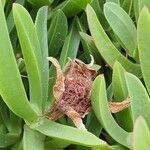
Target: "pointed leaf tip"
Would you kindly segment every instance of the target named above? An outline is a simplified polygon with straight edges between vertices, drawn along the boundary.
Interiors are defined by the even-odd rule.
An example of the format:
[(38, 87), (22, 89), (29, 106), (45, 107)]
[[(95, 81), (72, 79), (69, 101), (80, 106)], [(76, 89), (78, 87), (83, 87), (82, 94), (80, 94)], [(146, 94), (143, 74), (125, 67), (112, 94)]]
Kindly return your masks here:
[(87, 4), (86, 11), (87, 13), (90, 9), (91, 11), (92, 6), (89, 4)]
[(149, 150), (150, 140), (150, 132), (148, 126), (146, 122), (142, 116), (139, 116), (136, 120), (133, 131), (132, 146), (134, 150), (139, 150), (143, 149), (145, 150)]
[(17, 3), (13, 3), (13, 9), (18, 7), (23, 6)]

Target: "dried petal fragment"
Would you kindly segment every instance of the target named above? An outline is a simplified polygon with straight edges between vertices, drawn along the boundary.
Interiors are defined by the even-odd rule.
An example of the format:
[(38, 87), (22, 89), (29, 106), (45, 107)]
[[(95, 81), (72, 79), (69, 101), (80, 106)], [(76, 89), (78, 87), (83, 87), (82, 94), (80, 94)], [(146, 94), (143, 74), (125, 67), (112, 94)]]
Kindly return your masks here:
[(62, 97), (64, 90), (65, 92), (65, 87), (64, 82), (65, 78), (64, 77), (60, 66), (58, 62), (55, 58), (51, 57), (48, 57), (48, 60), (51, 61), (56, 68), (57, 72), (57, 76), (56, 83), (53, 88), (53, 93), (56, 100), (60, 100)]
[(66, 111), (66, 113), (65, 113), (73, 122), (77, 128), (82, 130), (86, 130), (85, 125), (84, 125), (80, 115), (78, 114), (80, 113), (78, 113), (72, 109), (73, 110)]
[(129, 107), (130, 103), (130, 101), (128, 97), (127, 99), (121, 102), (109, 102), (109, 108), (112, 113), (116, 113), (121, 111), (128, 107)]

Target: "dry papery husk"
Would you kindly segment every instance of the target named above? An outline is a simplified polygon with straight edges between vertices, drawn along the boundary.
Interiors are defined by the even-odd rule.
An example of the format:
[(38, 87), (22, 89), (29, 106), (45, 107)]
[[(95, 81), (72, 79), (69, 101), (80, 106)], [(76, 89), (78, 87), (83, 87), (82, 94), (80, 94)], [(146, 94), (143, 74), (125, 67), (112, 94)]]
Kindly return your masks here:
[[(86, 64), (80, 60), (78, 59), (69, 59), (67, 64), (64, 69), (64, 72), (62, 72), (61, 68), (58, 61), (54, 58), (52, 57), (48, 57), (48, 60), (52, 62), (52, 64), (56, 67), (57, 73), (57, 77), (56, 82), (53, 88), (53, 94), (55, 98), (55, 101), (53, 105), (50, 109), (48, 114), (48, 118), (55, 121), (64, 115), (67, 115), (73, 122), (77, 128), (84, 130), (86, 130), (85, 126), (83, 123), (82, 118), (84, 118), (86, 114), (90, 113), (91, 107), (90, 96), (91, 92), (91, 88), (94, 78), (95, 80), (96, 74), (96, 70), (92, 68), (94, 61), (92, 56), (91, 62), (90, 64)], [(124, 109), (129, 106), (129, 101), (126, 100), (125, 102), (119, 103), (110, 102), (110, 110), (114, 113), (115, 113)]]

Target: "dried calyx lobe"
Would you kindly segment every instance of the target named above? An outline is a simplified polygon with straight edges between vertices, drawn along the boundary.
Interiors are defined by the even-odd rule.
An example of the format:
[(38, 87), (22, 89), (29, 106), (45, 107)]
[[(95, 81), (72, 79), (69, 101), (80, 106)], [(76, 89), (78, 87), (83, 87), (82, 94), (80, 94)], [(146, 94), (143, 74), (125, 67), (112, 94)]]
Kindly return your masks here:
[(81, 118), (82, 118), (89, 112), (91, 108), (90, 97), (92, 83), (94, 79), (96, 76), (96, 70), (93, 69), (88, 65), (77, 59), (69, 59), (69, 61), (66, 66), (65, 69), (64, 73), (62, 73), (60, 66), (57, 60), (51, 57), (49, 59), (55, 66), (57, 70), (57, 76), (56, 83), (53, 90), (54, 96), (56, 100), (52, 108), (51, 107), (49, 118), (52, 120), (56, 120), (64, 114), (65, 114), (72, 119), (72, 120), (78, 128), (84, 128), (82, 122)]

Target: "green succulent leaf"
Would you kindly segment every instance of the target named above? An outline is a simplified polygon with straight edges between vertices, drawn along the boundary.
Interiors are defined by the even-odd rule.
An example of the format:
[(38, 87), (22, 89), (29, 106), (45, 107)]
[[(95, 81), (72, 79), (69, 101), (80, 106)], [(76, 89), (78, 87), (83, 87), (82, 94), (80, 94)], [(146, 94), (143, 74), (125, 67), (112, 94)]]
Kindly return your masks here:
[(127, 13), (128, 14), (132, 17), (134, 16), (134, 11), (133, 8), (134, 10), (133, 5), (134, 1), (133, 3), (134, 0), (124, 0), (122, 4), (122, 7)]
[[(150, 0), (0, 0), (0, 150), (35, 150), (63, 150), (67, 149), (76, 150), (126, 150), (130, 149), (137, 150), (148, 150), (150, 146), (150, 86), (150, 64), (149, 60), (150, 56), (149, 52), (150, 44)], [(56, 69), (54, 65), (48, 61), (47, 57), (52, 56), (58, 60), (62, 70), (64, 73), (66, 64), (69, 61), (68, 56), (72, 59), (78, 58), (87, 64), (91, 62), (91, 54), (94, 59), (94, 63), (91, 67), (96, 70), (97, 74), (93, 81), (90, 93), (91, 111), (84, 117), (83, 122), (87, 130), (82, 130), (75, 128), (72, 120), (64, 115), (60, 118), (56, 120), (51, 120), (47, 117), (52, 114), (56, 115), (59, 110), (53, 94), (53, 89), (56, 79)], [(111, 109), (110, 101), (115, 102), (121, 102), (125, 100), (130, 100), (129, 107), (121, 111), (114, 113)], [(75, 91), (76, 95), (80, 100), (80, 95)], [(56, 107), (51, 111), (54, 102)]]
[(109, 109), (107, 100), (106, 89), (105, 81), (103, 75), (98, 75), (100, 76), (97, 76), (93, 84), (92, 89), (91, 97), (92, 107), (94, 111), (97, 118), (104, 128), (109, 134), (109, 135), (119, 143), (129, 148), (131, 147), (131, 141), (130, 143), (131, 137), (131, 133), (129, 133), (122, 129), (116, 122), (110, 112)]
[(91, 57), (90, 59), (91, 50), (89, 46), (83, 39), (81, 35), (82, 34), (87, 34), (83, 32), (86, 32), (86, 29), (85, 28), (78, 17), (76, 17), (77, 25), (79, 32), (79, 33), (81, 37), (81, 41), (84, 51), (84, 55), (87, 61), (90, 62)]
[(74, 20), (71, 27), (70, 31), (66, 38), (61, 52), (59, 61), (62, 68), (64, 68), (64, 67), (68, 60), (68, 57), (73, 58), (71, 59), (76, 58), (77, 53), (79, 46), (80, 41), (80, 37), (77, 29), (75, 20)]
[(47, 137), (47, 139), (45, 141), (45, 145), (46, 147), (50, 147), (54, 149), (56, 149), (61, 148), (59, 149), (64, 148), (65, 148), (70, 145), (70, 142), (66, 141), (68, 142), (62, 140), (54, 139), (55, 138), (52, 139), (51, 137)]
[(137, 47), (136, 34), (136, 29), (134, 24), (129, 15), (118, 5), (114, 3), (108, 2), (110, 3), (105, 3), (104, 8), (104, 13), (107, 20), (115, 34), (116, 34), (122, 43), (121, 43), (122, 45), (128, 52), (130, 56), (134, 56), (134, 53)]
[(1, 0), (2, 6), (5, 7), (6, 0)]
[[(11, 32), (13, 29), (15, 25), (14, 22), (13, 18), (13, 14), (12, 10), (11, 10), (6, 20), (7, 20), (7, 25), (9, 33), (11, 33)], [(14, 2), (22, 5), (24, 5), (25, 1), (26, 0), (17, 0)]]
[(150, 140), (150, 131), (146, 122), (141, 115), (140, 117), (139, 117), (136, 119), (134, 127), (133, 134), (132, 144), (133, 150), (141, 150), (141, 149), (145, 150), (149, 150)]
[(115, 150), (127, 150), (129, 149), (121, 145), (114, 145), (110, 147), (112, 148), (110, 149)]
[(13, 132), (17, 135), (19, 135), (17, 136), (21, 135), (22, 131), (22, 122), (23, 122), (21, 118), (17, 116), (9, 110), (9, 119), (8, 126), (7, 124), (8, 130), (9, 132)]
[[(108, 24), (106, 19), (104, 15), (103, 9), (104, 1), (94, 0), (90, 3), (90, 4), (94, 10), (99, 20), (104, 28), (107, 29), (108, 28)], [(115, 2), (116, 1), (117, 2), (118, 1), (119, 3), (119, 0), (113, 0)], [(111, 0), (109, 0), (111, 1), (113, 1)]]
[(33, 5), (36, 6), (40, 7), (41, 6), (48, 5), (52, 4), (54, 0), (26, 0), (29, 2)]
[(38, 37), (36, 31), (35, 27), (31, 18), (29, 14), (26, 9), (22, 6), (18, 4), (13, 4), (13, 14), (16, 27), (23, 54), (26, 68), (28, 75), (29, 82), (30, 88), (30, 100), (35, 110), (39, 113), (41, 112), (42, 108), (42, 84), (41, 80), (42, 76), (42, 57), (40, 45)]
[(82, 45), (85, 53), (85, 56), (89, 63), (90, 63), (91, 59), (90, 55), (91, 55), (93, 56), (96, 63), (101, 64), (100, 54), (99, 54), (97, 49), (95, 45), (92, 37), (85, 33), (85, 31), (84, 27), (79, 19), (77, 19), (77, 23), (80, 31), (79, 33), (81, 38)]
[(144, 6), (148, 7), (150, 11), (150, 4), (149, 0), (134, 0), (134, 11), (136, 19), (138, 22), (139, 15), (141, 11)]
[(38, 38), (40, 43), (42, 58), (42, 81), (41, 79), (42, 85), (42, 106), (43, 110), (44, 110), (46, 106), (45, 107), (48, 97), (48, 91), (49, 75), (49, 64), (47, 59), (48, 55), (48, 49), (47, 32), (47, 19), (48, 7), (46, 6), (44, 6), (40, 8), (38, 12), (36, 17), (35, 26)]
[(122, 100), (124, 99), (128, 96), (128, 92), (127, 88), (124, 74), (125, 72), (125, 70), (122, 66), (118, 61), (116, 61), (113, 68), (112, 84), (113, 91), (114, 97), (114, 99), (120, 101), (118, 100)]
[(33, 124), (30, 126), (31, 128), (36, 130), (50, 137), (55, 138), (59, 140), (61, 140), (71, 143), (69, 144), (73, 144), (84, 145), (90, 147), (97, 147), (101, 148), (105, 150), (106, 148), (106, 150), (108, 149), (108, 145), (103, 141), (98, 138), (89, 132), (77, 129), (78, 128), (75, 128), (63, 125), (56, 123), (47, 119), (41, 119), (40, 122)]
[[(28, 101), (22, 82), (17, 65), (13, 52), (12, 45), (11, 45), (8, 33), (6, 22), (2, 6), (0, 1), (0, 22), (2, 30), (0, 30), (0, 35), (4, 35), (2, 36), (0, 36), (0, 42), (1, 40), (0, 49), (0, 54), (1, 52), (0, 59), (0, 69), (1, 67), (0, 76), (0, 93), (3, 99), (9, 108), (16, 114), (22, 118), (23, 118), (29, 122), (34, 121), (37, 119), (37, 115), (31, 107), (30, 103)], [(11, 71), (11, 75), (10, 73)]]
[(148, 91), (150, 94), (150, 78), (149, 80), (150, 74), (150, 65), (149, 61), (150, 55), (149, 51), (150, 43), (149, 41), (150, 37), (150, 15), (149, 10), (145, 7), (144, 7), (141, 12), (139, 17), (137, 30), (138, 36), (137, 34), (138, 41), (139, 55), (141, 66), (142, 74)]
[[(80, 32), (81, 39), (82, 39), (84, 43), (83, 42), (83, 46), (85, 46), (85, 48), (89, 50), (90, 54), (93, 56), (96, 63), (101, 64), (102, 63), (102, 59), (101, 56), (98, 51), (97, 47), (96, 47), (92, 37), (87, 34), (83, 32)], [(90, 59), (91, 61), (91, 58)]]
[(117, 4), (120, 5), (120, 0), (106, 0), (106, 2), (112, 2)]
[(0, 148), (5, 148), (11, 145), (16, 143), (19, 139), (20, 137), (17, 135), (19, 134), (11, 133), (12, 132), (5, 134), (0, 133)]
[(23, 150), (30, 150), (28, 149), (37, 150), (44, 150), (44, 144), (45, 136), (38, 132), (29, 128), (29, 127), (25, 125), (24, 127), (23, 140)]
[(52, 19), (49, 29), (48, 33), (49, 49), (49, 55), (55, 57), (58, 55), (59, 51), (63, 44), (67, 35), (68, 30), (68, 26), (67, 19), (65, 15), (62, 10), (58, 9), (60, 10), (57, 10)]
[(65, 0), (64, 2), (59, 5), (58, 6), (56, 9), (62, 9), (62, 10), (65, 14), (67, 17), (71, 17), (77, 14), (85, 9), (88, 3), (91, 3), (92, 0), (81, 0), (83, 1), (79, 0)]
[[(128, 97), (128, 91), (127, 87), (124, 72), (125, 74), (125, 69), (123, 68), (119, 62), (115, 62), (113, 69), (112, 85), (114, 97), (114, 101), (120, 101), (120, 102), (124, 100)], [(115, 115), (116, 118), (120, 126), (122, 127), (127, 131), (132, 131), (133, 125), (132, 117), (130, 108), (126, 109), (116, 114)]]
[(98, 137), (99, 137), (100, 133), (101, 133), (102, 127), (99, 123), (99, 122), (96, 117), (93, 111), (91, 112), (89, 113), (91, 114), (88, 114), (86, 122), (86, 127), (88, 131), (92, 133)]
[(62, 149), (56, 148), (57, 149), (46, 147), (45, 147), (45, 150), (64, 150), (66, 149)]
[(140, 67), (138, 64), (134, 64), (125, 58), (116, 48), (112, 43), (105, 32), (97, 18), (97, 17), (94, 11), (90, 5), (88, 5), (86, 10), (88, 22), (90, 31), (94, 40), (95, 44), (98, 49), (100, 53), (108, 64), (109, 65), (112, 67), (114, 65), (115, 61), (117, 61), (128, 71), (138, 76), (141, 76), (141, 72)]
[(21, 122), (22, 124), (21, 118), (17, 117), (14, 113), (12, 113), (3, 101), (1, 98), (0, 103), (0, 110), (1, 120), (0, 122), (3, 123), (3, 124), (7, 129), (8, 132), (13, 132), (19, 135), (20, 133), (21, 135)]
[(134, 123), (137, 118), (141, 115), (142, 115), (147, 122), (150, 128), (150, 108), (149, 110), (150, 103), (150, 99), (148, 94), (144, 86), (140, 80), (135, 76), (129, 73), (125, 73), (126, 80), (129, 94), (130, 100), (131, 98), (131, 110)]
[(24, 58), (23, 60), (23, 58), (19, 58), (17, 61), (18, 68), (21, 73), (25, 68)]
[(8, 108), (5, 104), (1, 98), (0, 99), (0, 113), (2, 121), (0, 122), (4, 122), (3, 123), (7, 128), (9, 131), (9, 112)]

